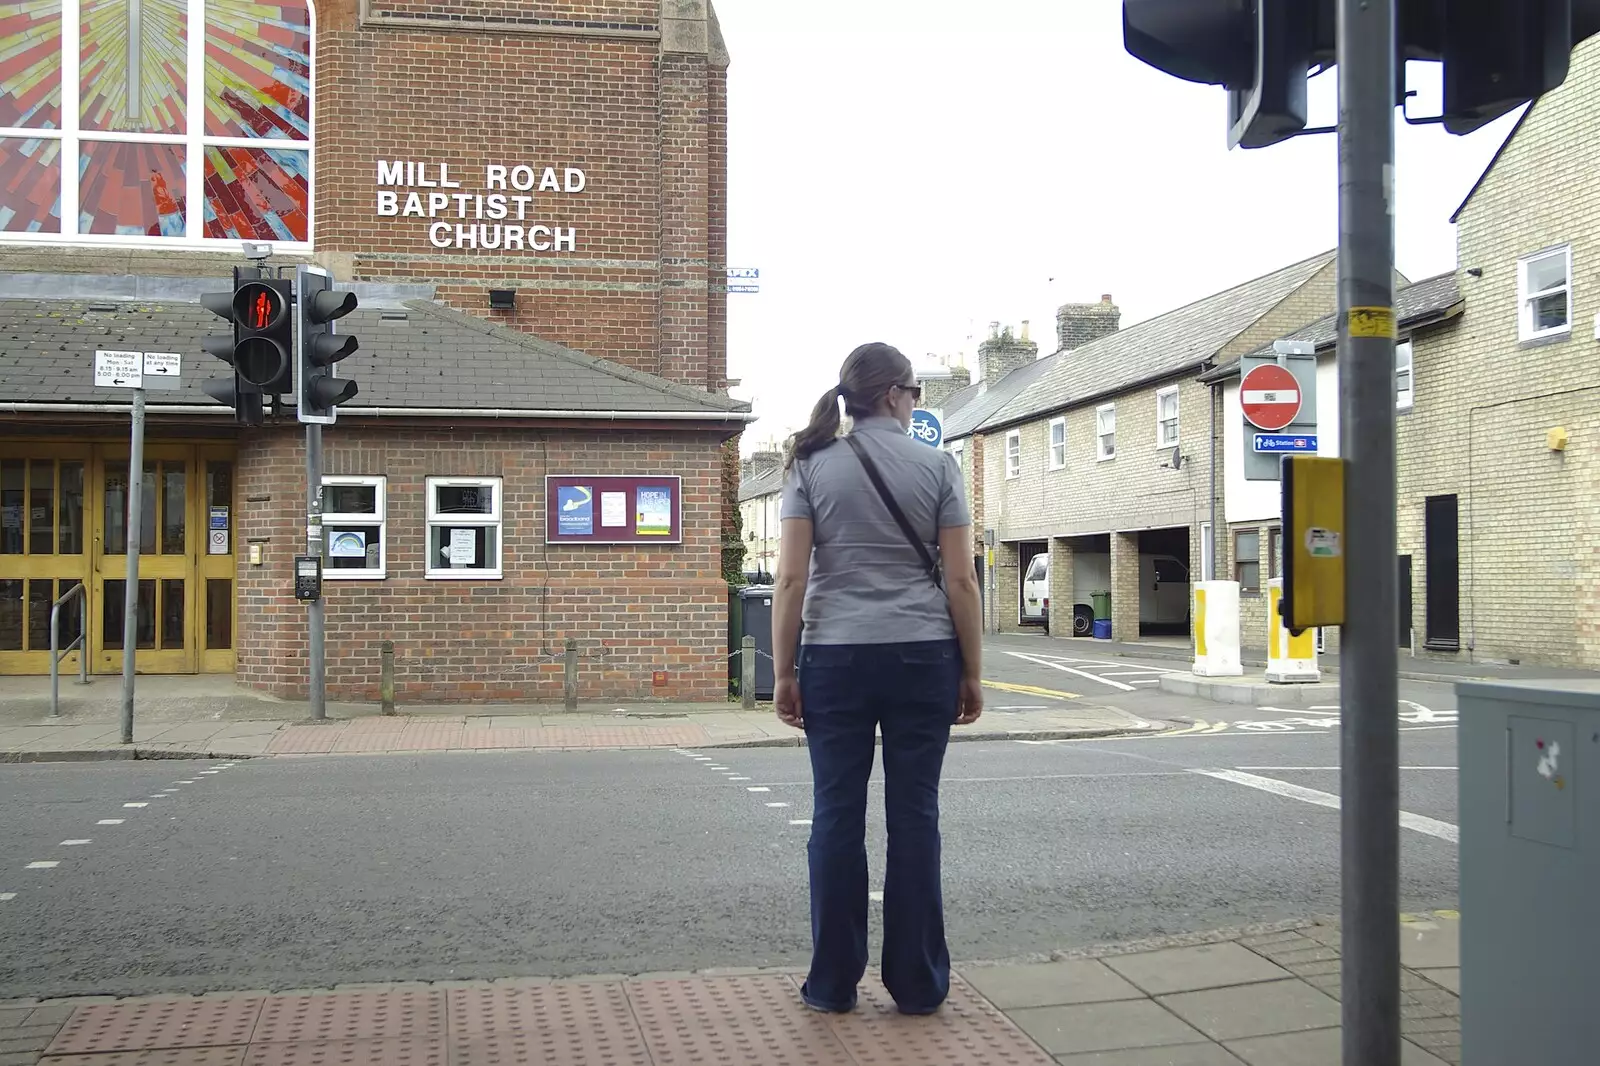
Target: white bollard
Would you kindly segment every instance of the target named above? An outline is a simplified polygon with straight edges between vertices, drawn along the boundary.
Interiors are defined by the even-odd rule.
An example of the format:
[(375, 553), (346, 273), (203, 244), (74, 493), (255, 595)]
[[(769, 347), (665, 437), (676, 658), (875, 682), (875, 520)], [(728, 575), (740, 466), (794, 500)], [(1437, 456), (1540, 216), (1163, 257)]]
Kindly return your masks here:
[(1240, 632), (1239, 583), (1231, 581), (1202, 581), (1194, 584), (1192, 594), (1192, 611), (1195, 651), (1195, 660), (1191, 671), (1198, 676), (1239, 676), (1243, 674), (1241, 661)]
[(1266, 680), (1273, 683), (1301, 683), (1320, 681), (1320, 670), (1318, 665), (1314, 629), (1308, 629), (1294, 637), (1284, 625), (1281, 616), (1282, 578), (1269, 580), (1268, 591), (1268, 657)]

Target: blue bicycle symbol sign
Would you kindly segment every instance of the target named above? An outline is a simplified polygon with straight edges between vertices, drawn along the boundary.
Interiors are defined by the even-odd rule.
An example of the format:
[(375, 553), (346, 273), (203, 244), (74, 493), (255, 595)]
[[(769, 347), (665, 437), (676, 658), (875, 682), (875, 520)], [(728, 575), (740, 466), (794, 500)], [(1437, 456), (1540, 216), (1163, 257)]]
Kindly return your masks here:
[(919, 409), (914, 411), (908, 431), (908, 435), (933, 447), (938, 447), (942, 442), (942, 426), (937, 417), (930, 411)]

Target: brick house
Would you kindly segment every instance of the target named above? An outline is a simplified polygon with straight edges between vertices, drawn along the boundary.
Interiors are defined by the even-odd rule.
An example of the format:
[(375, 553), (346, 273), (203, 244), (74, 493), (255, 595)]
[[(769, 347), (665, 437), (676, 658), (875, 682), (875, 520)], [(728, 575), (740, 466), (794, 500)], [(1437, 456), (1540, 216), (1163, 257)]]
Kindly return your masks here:
[(745, 571), (750, 580), (769, 584), (776, 574), (781, 536), (781, 504), (785, 475), (782, 450), (770, 444), (742, 460), (739, 498), (746, 549)]
[(1188, 634), (1187, 587), (1213, 568), (1213, 514), (1222, 514), (1220, 397), (1200, 381), (1200, 375), (1333, 310), (1336, 299), (1334, 254), (1331, 250), (1133, 326), (1121, 328), (1113, 303), (1066, 305), (1058, 315), (1058, 352), (1040, 361), (1026, 360), (994, 388), (996, 402), (965, 412), (956, 431), (965, 439), (982, 443), (983, 461), (973, 478), (982, 485), (983, 521), (995, 543), (988, 622), (999, 631), (1020, 629), (1022, 581), (1036, 556), (1049, 552), (1053, 635), (1070, 636), (1074, 630), (1060, 621), (1064, 604), (1082, 621), (1096, 591), (1109, 592), (1113, 639), (1134, 640), (1144, 633)]
[[(232, 672), (244, 683), (294, 699), (307, 690), (305, 607), (293, 598), (292, 557), (306, 549), (304, 445), (293, 414), (244, 431), (198, 384), (229, 369), (201, 352), (200, 340), (229, 328), (197, 304), (200, 293), (224, 290), (247, 242), (271, 242), (273, 266), (317, 263), (362, 302), (339, 326), (361, 345), (339, 368), (361, 388), (324, 434), (328, 688), (331, 699), (375, 698), (379, 641), (394, 640), (401, 700), (556, 699), (562, 688), (554, 657), (568, 636), (581, 644), (580, 686), (586, 698), (716, 698), (726, 694), (725, 524), (737, 522), (733, 441), (752, 415), (726, 393), (726, 49), (707, 0), (330, 0), (185, 0), (70, 27), (48, 4), (2, 29), (31, 46), (0, 51), (0, 674), (47, 671), (49, 604), (77, 583), (86, 587), (91, 670), (121, 670), (129, 394), (93, 384), (95, 349), (180, 352), (183, 388), (149, 395), (137, 642), (142, 672)], [(589, 542), (556, 516), (546, 477), (568, 477), (579, 496), (613, 476), (652, 487), (637, 500), (595, 490)], [(164, 58), (128, 75), (129, 34)]]
[[(1240, 634), (1243, 647), (1264, 653), (1267, 644), (1266, 581), (1282, 575), (1281, 482), (1246, 479), (1244, 461), (1248, 430), (1239, 401), (1240, 359), (1234, 359), (1200, 376), (1199, 380), (1221, 394), (1222, 506), (1226, 535), (1220, 539), (1218, 578), (1240, 583)], [(1396, 288), (1395, 309), (1399, 338), (1396, 348), (1395, 401), (1402, 435), (1415, 411), (1414, 368), (1453, 324), (1464, 308), (1453, 272)], [(1317, 442), (1319, 455), (1338, 456), (1340, 443), (1340, 399), (1337, 360), (1338, 318), (1332, 313), (1278, 339), (1313, 343), (1317, 354)], [(1324, 650), (1337, 650), (1337, 629), (1320, 633)], [(1244, 355), (1266, 355), (1272, 350), (1270, 340)], [(1405, 469), (1411, 453), (1408, 447), (1402, 447), (1399, 465)], [(1402, 558), (1401, 575), (1406, 574), (1408, 560)], [(1402, 618), (1409, 615), (1402, 603)]]
[(1408, 600), (1419, 654), (1468, 661), (1510, 661), (1600, 669), (1600, 544), (1592, 530), (1600, 507), (1600, 363), (1600, 188), (1590, 161), (1600, 155), (1600, 41), (1590, 40), (1574, 49), (1568, 80), (1528, 108), (1457, 213), (1457, 281), (1464, 304), (1460, 317), (1415, 345), (1414, 402), (1398, 429), (1398, 540), (1403, 608)]

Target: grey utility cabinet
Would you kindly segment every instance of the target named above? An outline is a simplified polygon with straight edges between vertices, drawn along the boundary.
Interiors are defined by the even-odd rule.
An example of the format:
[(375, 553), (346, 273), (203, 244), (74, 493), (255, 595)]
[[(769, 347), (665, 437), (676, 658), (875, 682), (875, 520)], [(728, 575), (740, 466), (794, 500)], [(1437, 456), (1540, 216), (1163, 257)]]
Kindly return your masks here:
[(1555, 680), (1531, 682), (1465, 682), (1458, 685), (1461, 948), (1462, 1066), (1590, 1066), (1600, 1062), (1600, 856), (1600, 681)]

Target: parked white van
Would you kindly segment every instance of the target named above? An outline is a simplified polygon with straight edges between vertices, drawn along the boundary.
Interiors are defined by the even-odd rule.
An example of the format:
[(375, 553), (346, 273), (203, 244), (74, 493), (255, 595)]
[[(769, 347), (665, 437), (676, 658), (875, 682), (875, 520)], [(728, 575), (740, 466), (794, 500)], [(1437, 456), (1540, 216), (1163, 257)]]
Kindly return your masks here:
[[(1141, 582), (1140, 623), (1177, 626), (1189, 624), (1190, 602), (1190, 576), (1187, 563), (1171, 555), (1140, 555)], [(1071, 607), (1071, 634), (1084, 637), (1092, 631), (1093, 609), (1090, 599), (1091, 592), (1111, 589), (1109, 553), (1079, 553), (1074, 555), (1074, 603)], [(1022, 583), (1022, 622), (1050, 624), (1050, 559), (1048, 551), (1033, 557)], [(1060, 620), (1066, 613), (1058, 609), (1057, 616)]]

